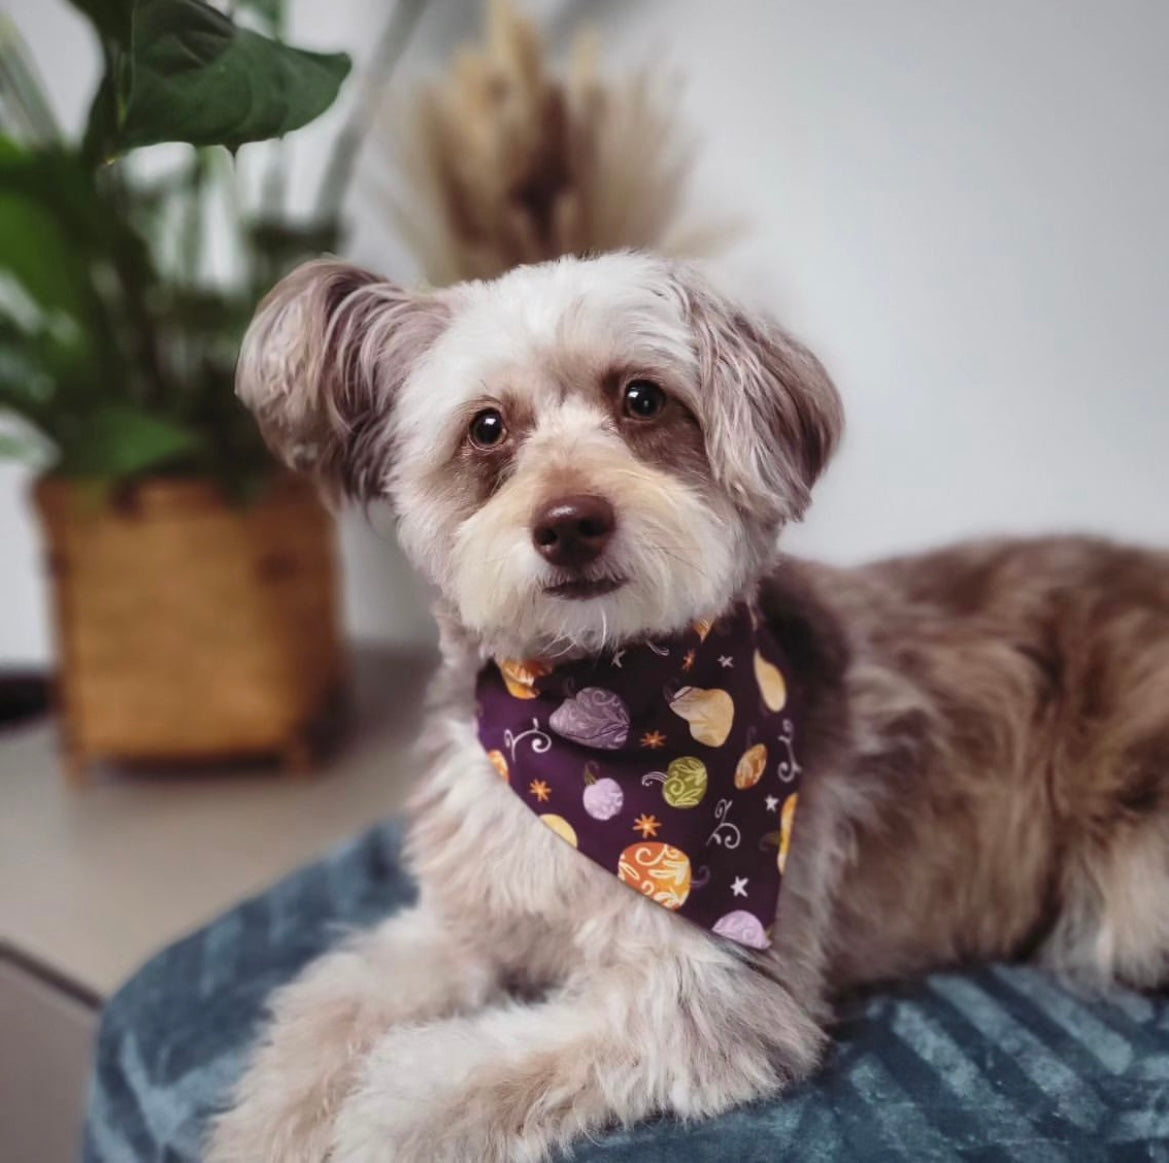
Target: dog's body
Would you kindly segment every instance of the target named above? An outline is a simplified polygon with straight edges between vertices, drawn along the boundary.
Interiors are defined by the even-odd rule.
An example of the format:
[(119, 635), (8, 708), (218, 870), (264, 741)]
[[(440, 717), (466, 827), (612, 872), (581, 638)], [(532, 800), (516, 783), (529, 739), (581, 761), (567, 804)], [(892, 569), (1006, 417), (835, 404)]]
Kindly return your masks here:
[[(517, 271), (499, 282), (416, 298), (333, 264), (294, 275), (262, 312), (241, 366), (241, 391), (284, 453), (350, 493), (394, 499), (407, 549), (439, 588), (444, 651), (408, 848), (420, 903), (315, 965), (274, 999), (274, 1022), (210, 1148), (215, 1161), (535, 1160), (578, 1136), (661, 1112), (699, 1118), (774, 1091), (818, 1062), (833, 995), (856, 985), (976, 958), (1034, 956), (1093, 984), (1157, 985), (1169, 976), (1169, 555), (1074, 539), (982, 544), (846, 571), (774, 558), (777, 530), (799, 514), (840, 428), (837, 398), (818, 364), (773, 326), (730, 308), (685, 271), (633, 255)], [(802, 703), (805, 782), (771, 950), (749, 953), (641, 898), (543, 827), (491, 766), (474, 732), (474, 678), (485, 656), (574, 655), (676, 627), (753, 594), (790, 660)], [(569, 562), (540, 545), (545, 502), (584, 494), (613, 502), (597, 549)], [(643, 417), (650, 372), (667, 400)]]

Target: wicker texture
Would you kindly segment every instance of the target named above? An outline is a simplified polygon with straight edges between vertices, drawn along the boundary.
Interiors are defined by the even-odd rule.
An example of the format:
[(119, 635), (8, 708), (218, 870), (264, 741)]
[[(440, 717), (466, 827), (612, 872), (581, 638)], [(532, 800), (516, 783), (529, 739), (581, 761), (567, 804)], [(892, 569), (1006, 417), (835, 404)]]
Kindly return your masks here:
[(341, 670), (332, 521), (307, 484), (282, 477), (258, 500), (247, 506), (231, 506), (208, 482), (159, 479), (142, 483), (123, 499), (104, 499), (70, 482), (49, 478), (39, 483), (34, 496), (47, 533), (54, 596), (66, 743), (75, 772), (94, 758), (203, 760), (261, 753), (283, 753), (298, 768), (307, 761), (306, 733), (337, 686)]

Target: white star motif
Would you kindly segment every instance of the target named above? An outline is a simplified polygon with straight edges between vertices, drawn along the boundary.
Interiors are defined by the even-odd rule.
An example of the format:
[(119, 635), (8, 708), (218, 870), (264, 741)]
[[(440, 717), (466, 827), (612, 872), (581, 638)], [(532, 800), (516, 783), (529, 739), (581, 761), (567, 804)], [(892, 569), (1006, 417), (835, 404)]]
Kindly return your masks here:
[(733, 667), (733, 657), (725, 655), (718, 658), (718, 660), (721, 667), (725, 668), (729, 668)]
[(612, 663), (616, 668), (622, 668), (622, 662), (625, 651), (624, 649), (620, 649), (613, 654)]
[(737, 897), (747, 897), (747, 890), (748, 878), (744, 877), (736, 877), (732, 885), (732, 893)]
[(768, 811), (777, 811), (779, 802), (777, 797), (773, 796), (767, 796), (765, 802), (767, 812)]

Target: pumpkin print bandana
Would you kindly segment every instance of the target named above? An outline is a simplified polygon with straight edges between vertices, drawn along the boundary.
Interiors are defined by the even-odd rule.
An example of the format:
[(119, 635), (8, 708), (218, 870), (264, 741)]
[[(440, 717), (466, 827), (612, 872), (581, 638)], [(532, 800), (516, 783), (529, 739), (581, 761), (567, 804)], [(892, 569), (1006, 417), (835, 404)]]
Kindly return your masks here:
[(798, 797), (797, 723), (784, 677), (785, 660), (775, 639), (744, 603), (714, 623), (700, 623), (679, 637), (630, 645), (602, 656), (556, 666), (542, 661), (489, 663), (480, 673), (477, 686), (478, 736), (501, 777), (548, 828), (637, 892), (717, 934), (758, 950), (769, 946)]

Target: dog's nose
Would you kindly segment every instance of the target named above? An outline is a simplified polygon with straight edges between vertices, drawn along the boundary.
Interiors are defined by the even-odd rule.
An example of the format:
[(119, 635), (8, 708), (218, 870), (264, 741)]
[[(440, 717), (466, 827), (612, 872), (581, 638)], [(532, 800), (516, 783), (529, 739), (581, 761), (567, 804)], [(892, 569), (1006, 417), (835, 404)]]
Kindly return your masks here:
[(551, 564), (562, 567), (579, 568), (598, 559), (615, 530), (616, 518), (612, 505), (602, 497), (594, 495), (576, 495), (553, 500), (537, 512), (532, 526), (532, 539), (539, 553)]

